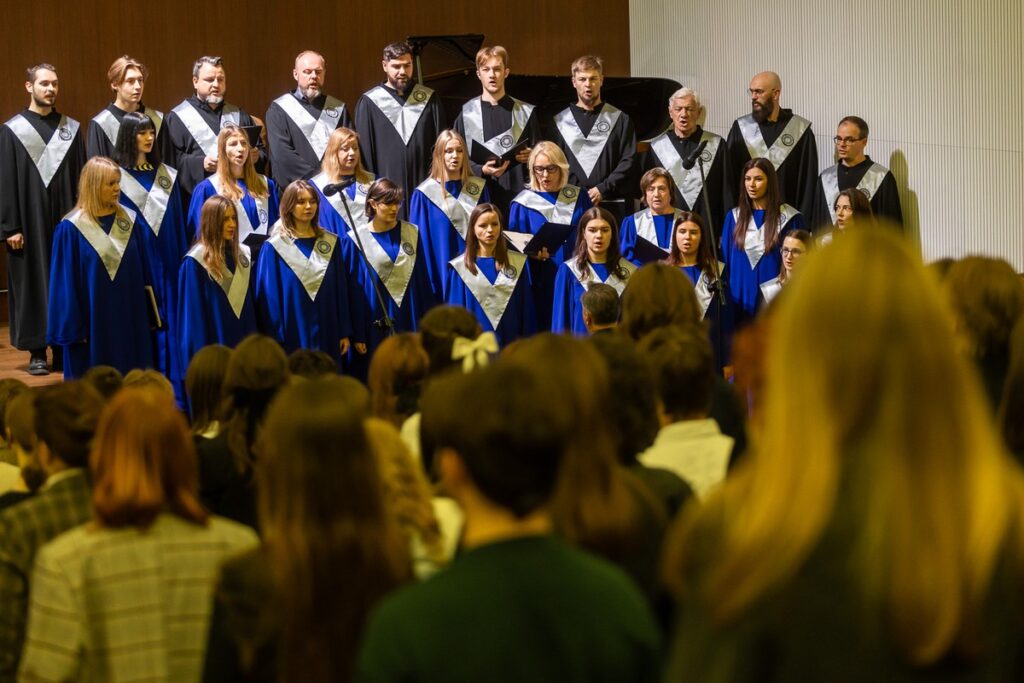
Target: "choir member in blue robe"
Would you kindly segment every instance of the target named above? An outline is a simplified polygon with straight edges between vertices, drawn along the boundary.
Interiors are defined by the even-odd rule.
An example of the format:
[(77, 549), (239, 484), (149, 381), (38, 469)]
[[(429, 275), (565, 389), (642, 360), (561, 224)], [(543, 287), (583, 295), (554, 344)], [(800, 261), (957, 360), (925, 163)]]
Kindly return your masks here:
[(442, 132), (435, 143), (430, 174), (412, 193), (409, 212), (410, 221), (418, 227), (423, 237), (431, 283), (438, 300), (444, 298), (449, 260), (464, 251), (467, 240), (469, 217), (478, 205), (489, 202), (489, 193), (482, 178), (471, 176), (464, 139), (456, 132), (450, 129)]
[(635, 264), (640, 265), (652, 259), (640, 257), (637, 253), (637, 242), (642, 239), (664, 252), (664, 257), (654, 260), (661, 260), (668, 257), (672, 242), (673, 227), (682, 211), (675, 208), (673, 203), (677, 190), (671, 174), (664, 168), (656, 167), (645, 172), (641, 179), (644, 208), (626, 217), (621, 224), (619, 236), (623, 256)]
[(85, 164), (80, 178), (78, 204), (56, 227), (51, 260), (48, 317), (48, 343), (63, 348), (65, 379), (77, 378), (94, 365), (109, 365), (126, 374), (130, 369), (151, 367), (153, 363), (149, 295), (146, 288), (152, 285), (135, 212), (118, 205), (121, 170), (109, 157), (95, 157)]
[(756, 158), (747, 162), (742, 169), (739, 205), (729, 212), (723, 225), (721, 251), (728, 277), (729, 292), (733, 300), (737, 326), (742, 326), (751, 320), (764, 300), (760, 285), (778, 277), (781, 267), (781, 244), (788, 231), (805, 228), (803, 216), (793, 206), (781, 203), (778, 183), (773, 166), (768, 159)]
[[(342, 240), (344, 256), (354, 290), (352, 315), (355, 331), (354, 353), (349, 353), (349, 372), (365, 382), (370, 356), (383, 339), (390, 334), (387, 325), (389, 319), (394, 332), (416, 332), (421, 316), (437, 302), (431, 289), (421, 237), (415, 225), (398, 219), (398, 212), (404, 196), (402, 189), (385, 177), (374, 181), (367, 191), (366, 214), (370, 222), (354, 231), (350, 230)], [(361, 329), (365, 329), (365, 343), (359, 339)]]
[(253, 258), (257, 258), (260, 247), (269, 235), (269, 227), (277, 222), (279, 215), (279, 204), (276, 184), (271, 180), (256, 171), (250, 152), (249, 140), (244, 130), (234, 125), (224, 125), (217, 139), (218, 152), (217, 169), (215, 173), (198, 184), (192, 194), (188, 214), (188, 231), (198, 239), (199, 224), (202, 207), (209, 197), (219, 193), (235, 204), (238, 217), (240, 242), (250, 247)]
[(588, 333), (583, 317), (583, 309), (580, 299), (592, 283), (599, 282), (612, 286), (620, 296), (630, 277), (637, 267), (621, 256), (614, 216), (608, 210), (598, 207), (593, 207), (585, 212), (580, 221), (573, 255), (559, 266), (555, 281), (551, 330), (555, 332), (568, 332), (585, 337)]
[(786, 285), (792, 281), (793, 272), (797, 262), (814, 246), (814, 239), (808, 231), (800, 229), (795, 229), (788, 232), (783, 240), (780, 251), (782, 258), (782, 264), (778, 277), (761, 284), (760, 288), (765, 305), (770, 304)]
[(152, 121), (159, 145), (162, 141), (163, 123), (163, 113), (159, 111), (145, 106), (142, 102), (145, 82), (148, 77), (148, 70), (142, 63), (127, 55), (122, 55), (111, 64), (107, 74), (109, 85), (115, 96), (115, 100), (91, 119), (89, 124), (86, 145), (87, 157), (106, 156), (116, 159), (115, 151), (121, 125), (126, 114), (131, 113), (143, 114)]
[(543, 249), (536, 257), (536, 261), (531, 268), (531, 274), (540, 329), (549, 329), (551, 324), (551, 306), (556, 268), (569, 257), (576, 243), (576, 229), (582, 214), (592, 206), (588, 194), (577, 187), (567, 183), (569, 168), (565, 155), (556, 144), (543, 140), (532, 149), (528, 162), (530, 173), (529, 186), (517, 195), (511, 205), (509, 220), (509, 230), (514, 232), (536, 234), (546, 222), (574, 226), (564, 242), (552, 254)]
[[(363, 226), (368, 222), (365, 212), (366, 193), (375, 176), (364, 168), (361, 159), (358, 134), (349, 127), (336, 128), (329, 138), (320, 171), (309, 180), (319, 194), (320, 204), (319, 224), (322, 228), (337, 235), (345, 236), (351, 228), (348, 214), (356, 225)], [(325, 188), (339, 183), (348, 185), (344, 189), (330, 195), (324, 193)], [(342, 197), (343, 192), (348, 208), (347, 213)]]
[(503, 346), (537, 331), (536, 319), (527, 258), (524, 254), (510, 251), (502, 234), (502, 218), (497, 205), (482, 202), (476, 206), (469, 217), (465, 252), (449, 261), (446, 303), (465, 307), (476, 316), (483, 330), (494, 332), (499, 344)]
[[(668, 263), (678, 267), (686, 274), (694, 286), (701, 317), (707, 324), (711, 346), (720, 370), (731, 364), (732, 339), (735, 325), (731, 299), (728, 295), (727, 277), (723, 263), (716, 261), (713, 251), (713, 234), (707, 229), (703, 216), (695, 212), (683, 211), (676, 221)], [(719, 285), (726, 293), (724, 297), (719, 295)]]
[[(315, 190), (308, 182), (300, 180), (291, 183), (283, 192), (281, 205), (282, 215), (259, 256), (256, 277), (256, 294), (258, 325), (263, 333), (275, 338), (288, 353), (301, 349), (321, 350), (332, 357), (340, 368), (343, 357), (349, 350), (353, 333), (347, 271), (342, 258), (339, 239), (348, 239), (324, 230), (318, 225), (319, 201)], [(365, 331), (357, 335), (360, 341), (365, 340)]]
[(180, 364), (179, 346), (175, 336), (178, 328), (176, 320), (178, 271), (188, 247), (184, 214), (179, 193), (176, 170), (161, 163), (155, 146), (157, 135), (155, 124), (149, 116), (135, 111), (123, 116), (116, 144), (116, 161), (121, 167), (121, 204), (137, 214), (136, 221), (151, 273), (160, 314), (165, 324), (154, 332), (155, 341), (154, 358), (156, 366), (172, 383), (179, 399), (183, 399), (184, 368)]
[(181, 366), (187, 369), (194, 355), (205, 346), (215, 343), (233, 347), (247, 336), (257, 331), (255, 300), (252, 284), (253, 265), (248, 247), (239, 243), (237, 211), (234, 203), (219, 195), (214, 195), (205, 202), (201, 211), (199, 240), (188, 252), (180, 267), (178, 282), (177, 338), (180, 344)]

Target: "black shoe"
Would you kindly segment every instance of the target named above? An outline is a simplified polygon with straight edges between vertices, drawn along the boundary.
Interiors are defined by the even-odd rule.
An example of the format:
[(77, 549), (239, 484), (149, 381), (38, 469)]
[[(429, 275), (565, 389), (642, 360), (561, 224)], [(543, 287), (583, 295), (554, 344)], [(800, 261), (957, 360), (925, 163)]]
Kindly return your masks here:
[(35, 376), (43, 376), (51, 374), (45, 355), (41, 357), (35, 356), (31, 358), (28, 368), (28, 374)]

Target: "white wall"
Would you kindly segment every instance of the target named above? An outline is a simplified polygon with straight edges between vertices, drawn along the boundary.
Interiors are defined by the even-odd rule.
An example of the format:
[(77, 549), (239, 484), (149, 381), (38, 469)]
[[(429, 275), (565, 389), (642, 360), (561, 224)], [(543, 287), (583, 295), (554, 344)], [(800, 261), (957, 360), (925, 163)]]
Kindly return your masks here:
[(750, 111), (746, 91), (751, 75), (762, 70), (776, 70), (783, 79), (782, 105), (812, 120), (822, 169), (832, 164), (834, 126), (843, 115), (854, 114), (867, 119), (871, 130), (867, 154), (894, 171), (909, 229), (918, 234), (925, 259), (981, 253), (1007, 258), (1019, 272), (1024, 267), (1024, 139), (1024, 4), (1019, 0), (847, 0), (776, 0), (770, 3), (741, 0), (629, 0), (632, 75), (670, 77), (699, 91), (708, 110), (705, 128), (725, 136), (734, 118)]

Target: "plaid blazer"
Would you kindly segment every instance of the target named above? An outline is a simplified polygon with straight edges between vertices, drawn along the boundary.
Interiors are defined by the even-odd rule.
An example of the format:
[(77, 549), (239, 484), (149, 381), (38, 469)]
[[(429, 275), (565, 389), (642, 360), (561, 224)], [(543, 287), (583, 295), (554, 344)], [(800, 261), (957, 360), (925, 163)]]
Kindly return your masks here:
[(29, 579), (36, 554), (40, 547), (64, 532), (91, 519), (91, 491), (84, 469), (75, 468), (51, 486), (45, 488), (32, 498), (4, 510), (0, 514), (0, 683), (15, 682), (23, 642), (28, 605)]

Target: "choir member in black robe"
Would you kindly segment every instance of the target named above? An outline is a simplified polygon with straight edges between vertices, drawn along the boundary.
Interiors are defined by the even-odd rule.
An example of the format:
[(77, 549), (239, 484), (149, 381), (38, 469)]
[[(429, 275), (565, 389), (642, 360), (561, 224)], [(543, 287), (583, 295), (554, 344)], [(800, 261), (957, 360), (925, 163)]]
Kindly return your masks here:
[[(454, 125), (455, 130), (461, 134), (468, 145), (473, 175), (485, 178), (492, 202), (506, 214), (512, 201), (530, 181), (526, 164), (533, 145), (541, 140), (540, 123), (534, 115), (534, 106), (507, 95), (504, 84), (509, 72), (507, 51), (502, 46), (482, 47), (476, 55), (477, 76), (482, 85), (482, 95), (466, 102)], [(518, 151), (514, 158), (503, 162), (493, 159), (482, 165), (472, 160), (474, 144), (483, 146), (497, 157), (509, 152), (517, 145), (525, 142), (526, 146)]]
[[(79, 174), (86, 160), (78, 122), (58, 112), (55, 107), (58, 90), (58, 79), (54, 66), (40, 63), (28, 69), (25, 87), (30, 96), (29, 106), (0, 127), (0, 230), (6, 242), (7, 254), (11, 345), (31, 353), (29, 372), (36, 375), (49, 374), (46, 357), (48, 285), (52, 242), (55, 226), (75, 204)], [(60, 368), (61, 358), (59, 348), (54, 359), (56, 368)]]
[[(644, 172), (657, 168), (665, 168), (672, 176), (675, 186), (673, 206), (679, 209), (698, 213), (710, 226), (716, 236), (726, 213), (731, 207), (725, 179), (732, 177), (729, 167), (729, 159), (723, 139), (719, 136), (703, 129), (698, 123), (705, 114), (705, 109), (698, 94), (690, 88), (682, 87), (669, 98), (668, 112), (672, 122), (672, 128), (651, 140), (649, 149), (644, 155), (641, 165)], [(702, 142), (707, 142), (698, 162), (689, 170), (683, 168), (683, 162), (694, 153)], [(707, 187), (711, 216), (707, 216), (704, 201), (701, 195)], [(702, 161), (707, 185), (702, 185), (699, 162)]]
[(816, 186), (811, 225), (815, 231), (827, 229), (836, 224), (835, 203), (840, 191), (852, 188), (858, 189), (869, 199), (874, 216), (892, 221), (895, 226), (903, 228), (903, 216), (896, 181), (890, 170), (865, 155), (869, 131), (867, 122), (860, 117), (848, 116), (840, 120), (834, 140), (838, 163), (822, 172)]
[(292, 181), (311, 177), (319, 170), (331, 132), (340, 127), (351, 128), (352, 122), (345, 103), (323, 92), (326, 73), (326, 62), (321, 54), (306, 49), (296, 57), (293, 72), (297, 86), (293, 91), (282, 95), (272, 102), (266, 113), (268, 140), (273, 161), (272, 175), (278, 187), (287, 187)]
[[(365, 92), (356, 103), (355, 125), (360, 137), (361, 158), (365, 167), (379, 178), (386, 177), (402, 188), (406, 198), (429, 175), (433, 145), (441, 131), (446, 129), (446, 118), (439, 96), (430, 88), (412, 82), (413, 68), (413, 48), (408, 42), (396, 42), (384, 47), (382, 65), (386, 78), (385, 82)], [(401, 205), (400, 218), (405, 219), (408, 214), (406, 203)]]
[[(222, 123), (230, 122), (243, 127), (255, 126), (255, 121), (250, 115), (236, 106), (226, 102), (226, 74), (220, 57), (202, 56), (194, 63), (192, 80), (195, 93), (172, 109), (165, 118), (166, 129), (160, 158), (179, 171), (178, 181), (181, 189), (184, 206), (188, 207), (192, 192), (197, 185), (217, 169), (217, 139)], [(266, 153), (260, 142), (252, 147), (251, 153), (258, 172), (263, 172), (266, 161)]]
[(587, 189), (592, 203), (612, 211), (620, 223), (627, 211), (626, 200), (635, 198), (635, 173), (636, 139), (634, 125), (628, 115), (601, 99), (601, 87), (603, 83), (603, 62), (600, 57), (586, 55), (574, 60), (571, 69), (571, 79), (579, 99), (554, 117), (555, 140), (567, 157), (570, 169), (568, 183)]
[[(727, 144), (732, 177), (727, 179), (727, 190), (733, 192), (741, 186), (741, 168), (752, 158), (768, 158), (775, 168), (783, 201), (797, 208), (806, 216), (810, 215), (818, 172), (816, 142), (808, 120), (780, 107), (781, 79), (775, 72), (761, 72), (752, 78), (749, 87), (753, 113), (735, 120), (727, 137)], [(731, 195), (729, 205), (736, 205), (739, 197)]]
[(163, 113), (159, 111), (145, 106), (142, 102), (145, 81), (148, 77), (148, 70), (142, 63), (127, 55), (117, 57), (108, 70), (108, 81), (115, 96), (115, 101), (94, 116), (89, 124), (86, 140), (86, 152), (88, 158), (99, 156), (114, 157), (117, 137), (124, 115), (130, 112), (139, 112), (149, 117), (153, 122), (157, 135), (158, 149), (161, 144), (163, 128)]

